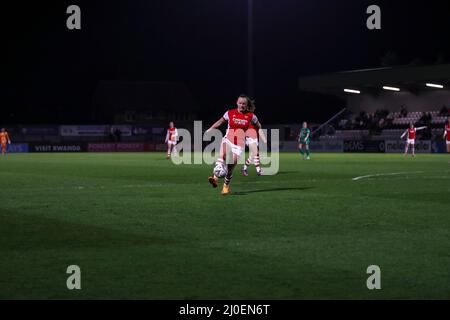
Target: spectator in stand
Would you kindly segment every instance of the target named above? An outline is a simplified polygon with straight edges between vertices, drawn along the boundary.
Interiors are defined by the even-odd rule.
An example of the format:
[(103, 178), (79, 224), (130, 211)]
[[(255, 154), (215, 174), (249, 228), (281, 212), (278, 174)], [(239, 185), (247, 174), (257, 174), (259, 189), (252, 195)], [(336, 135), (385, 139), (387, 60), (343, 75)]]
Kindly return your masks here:
[(111, 142), (115, 142), (115, 133), (114, 135), (115, 130), (114, 126), (111, 126), (109, 134), (109, 137)]
[(427, 116), (425, 112), (422, 112), (421, 116), (418, 122), (418, 123), (422, 125), (422, 124), (425, 125), (427, 121)]
[(439, 116), (444, 117), (448, 117), (449, 115), (449, 111), (447, 107), (445, 106), (443, 106), (439, 114)]
[(355, 118), (355, 128), (359, 128), (357, 127), (362, 125), (362, 118), (361, 114)]
[(401, 108), (400, 114), (402, 118), (403, 118), (407, 117), (408, 113), (408, 112), (404, 105), (402, 105)]
[(114, 135), (116, 139), (116, 142), (120, 142), (121, 141), (121, 137), (122, 133), (120, 129), (118, 128), (117, 127), (114, 131)]
[(419, 123), (424, 124), (422, 125), (428, 126), (430, 125), (432, 121), (432, 117), (431, 113), (429, 113), (423, 112), (422, 116), (419, 121)]
[(374, 115), (372, 114), (371, 113), (368, 117), (367, 125), (372, 126), (373, 126), (374, 122), (375, 123), (374, 119)]

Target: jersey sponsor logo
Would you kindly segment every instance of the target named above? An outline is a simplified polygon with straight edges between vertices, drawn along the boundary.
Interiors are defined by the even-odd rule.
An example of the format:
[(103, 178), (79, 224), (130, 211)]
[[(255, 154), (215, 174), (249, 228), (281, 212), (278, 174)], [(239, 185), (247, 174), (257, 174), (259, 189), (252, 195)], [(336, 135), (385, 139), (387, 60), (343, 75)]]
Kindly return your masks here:
[(238, 119), (233, 119), (233, 120), (235, 124), (244, 126), (248, 125), (248, 120)]

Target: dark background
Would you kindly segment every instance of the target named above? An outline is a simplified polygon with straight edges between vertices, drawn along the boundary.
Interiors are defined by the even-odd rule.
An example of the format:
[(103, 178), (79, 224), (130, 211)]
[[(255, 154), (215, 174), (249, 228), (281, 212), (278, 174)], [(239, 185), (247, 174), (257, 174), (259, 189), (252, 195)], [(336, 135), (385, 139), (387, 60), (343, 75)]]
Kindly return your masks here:
[[(100, 80), (184, 82), (194, 96), (198, 117), (208, 121), (220, 117), (227, 107), (234, 104), (236, 96), (247, 91), (247, 1), (241, 0), (173, 0), (61, 1), (10, 2), (1, 4), (1, 66), (0, 101), (3, 124), (39, 124), (102, 123), (110, 119), (110, 115), (93, 113), (93, 96)], [(287, 0), (254, 0), (254, 76), (257, 113), (264, 123), (287, 122), (306, 120), (323, 121), (343, 107), (343, 100), (299, 92), (297, 85), (300, 76), (355, 69), (379, 67), (384, 65), (432, 64), (449, 62), (450, 52), (449, 2), (435, 0), (416, 2), (401, 0), (395, 1), (317, 0), (313, 1)], [(366, 28), (366, 8), (373, 3), (382, 8), (382, 31), (371, 31)], [(82, 28), (79, 32), (66, 29), (66, 8), (72, 4), (80, 5), (82, 13)]]

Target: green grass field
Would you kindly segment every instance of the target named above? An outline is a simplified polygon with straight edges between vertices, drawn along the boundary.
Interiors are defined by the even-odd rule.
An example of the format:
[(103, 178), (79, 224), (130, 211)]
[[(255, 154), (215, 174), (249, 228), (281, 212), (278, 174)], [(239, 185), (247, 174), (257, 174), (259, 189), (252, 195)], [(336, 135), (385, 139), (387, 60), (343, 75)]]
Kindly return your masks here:
[[(135, 154), (13, 154), (0, 159), (0, 176), (2, 187), (0, 198), (0, 299), (314, 299), (450, 299), (450, 167), (447, 155), (420, 155), (414, 160), (397, 155), (315, 154), (310, 162), (302, 161), (297, 154), (282, 154), (279, 175), (258, 177), (253, 173), (246, 179), (236, 172), (232, 187), (233, 195), (225, 197), (208, 185), (207, 178), (212, 166), (175, 166), (160, 153)], [(68, 265), (80, 265), (82, 290), (69, 291), (66, 286)], [(382, 290), (369, 291), (366, 286), (369, 265), (380, 265)], [(387, 173), (355, 181), (354, 177)]]

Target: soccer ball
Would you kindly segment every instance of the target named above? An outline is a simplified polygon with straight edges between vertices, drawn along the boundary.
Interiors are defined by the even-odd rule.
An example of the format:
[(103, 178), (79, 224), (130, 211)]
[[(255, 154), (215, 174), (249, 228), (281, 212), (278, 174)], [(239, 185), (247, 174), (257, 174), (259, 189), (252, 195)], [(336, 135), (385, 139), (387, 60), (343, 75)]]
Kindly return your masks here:
[(213, 172), (216, 177), (220, 178), (224, 178), (227, 174), (227, 169), (224, 165), (220, 164), (218, 165), (216, 165)]

